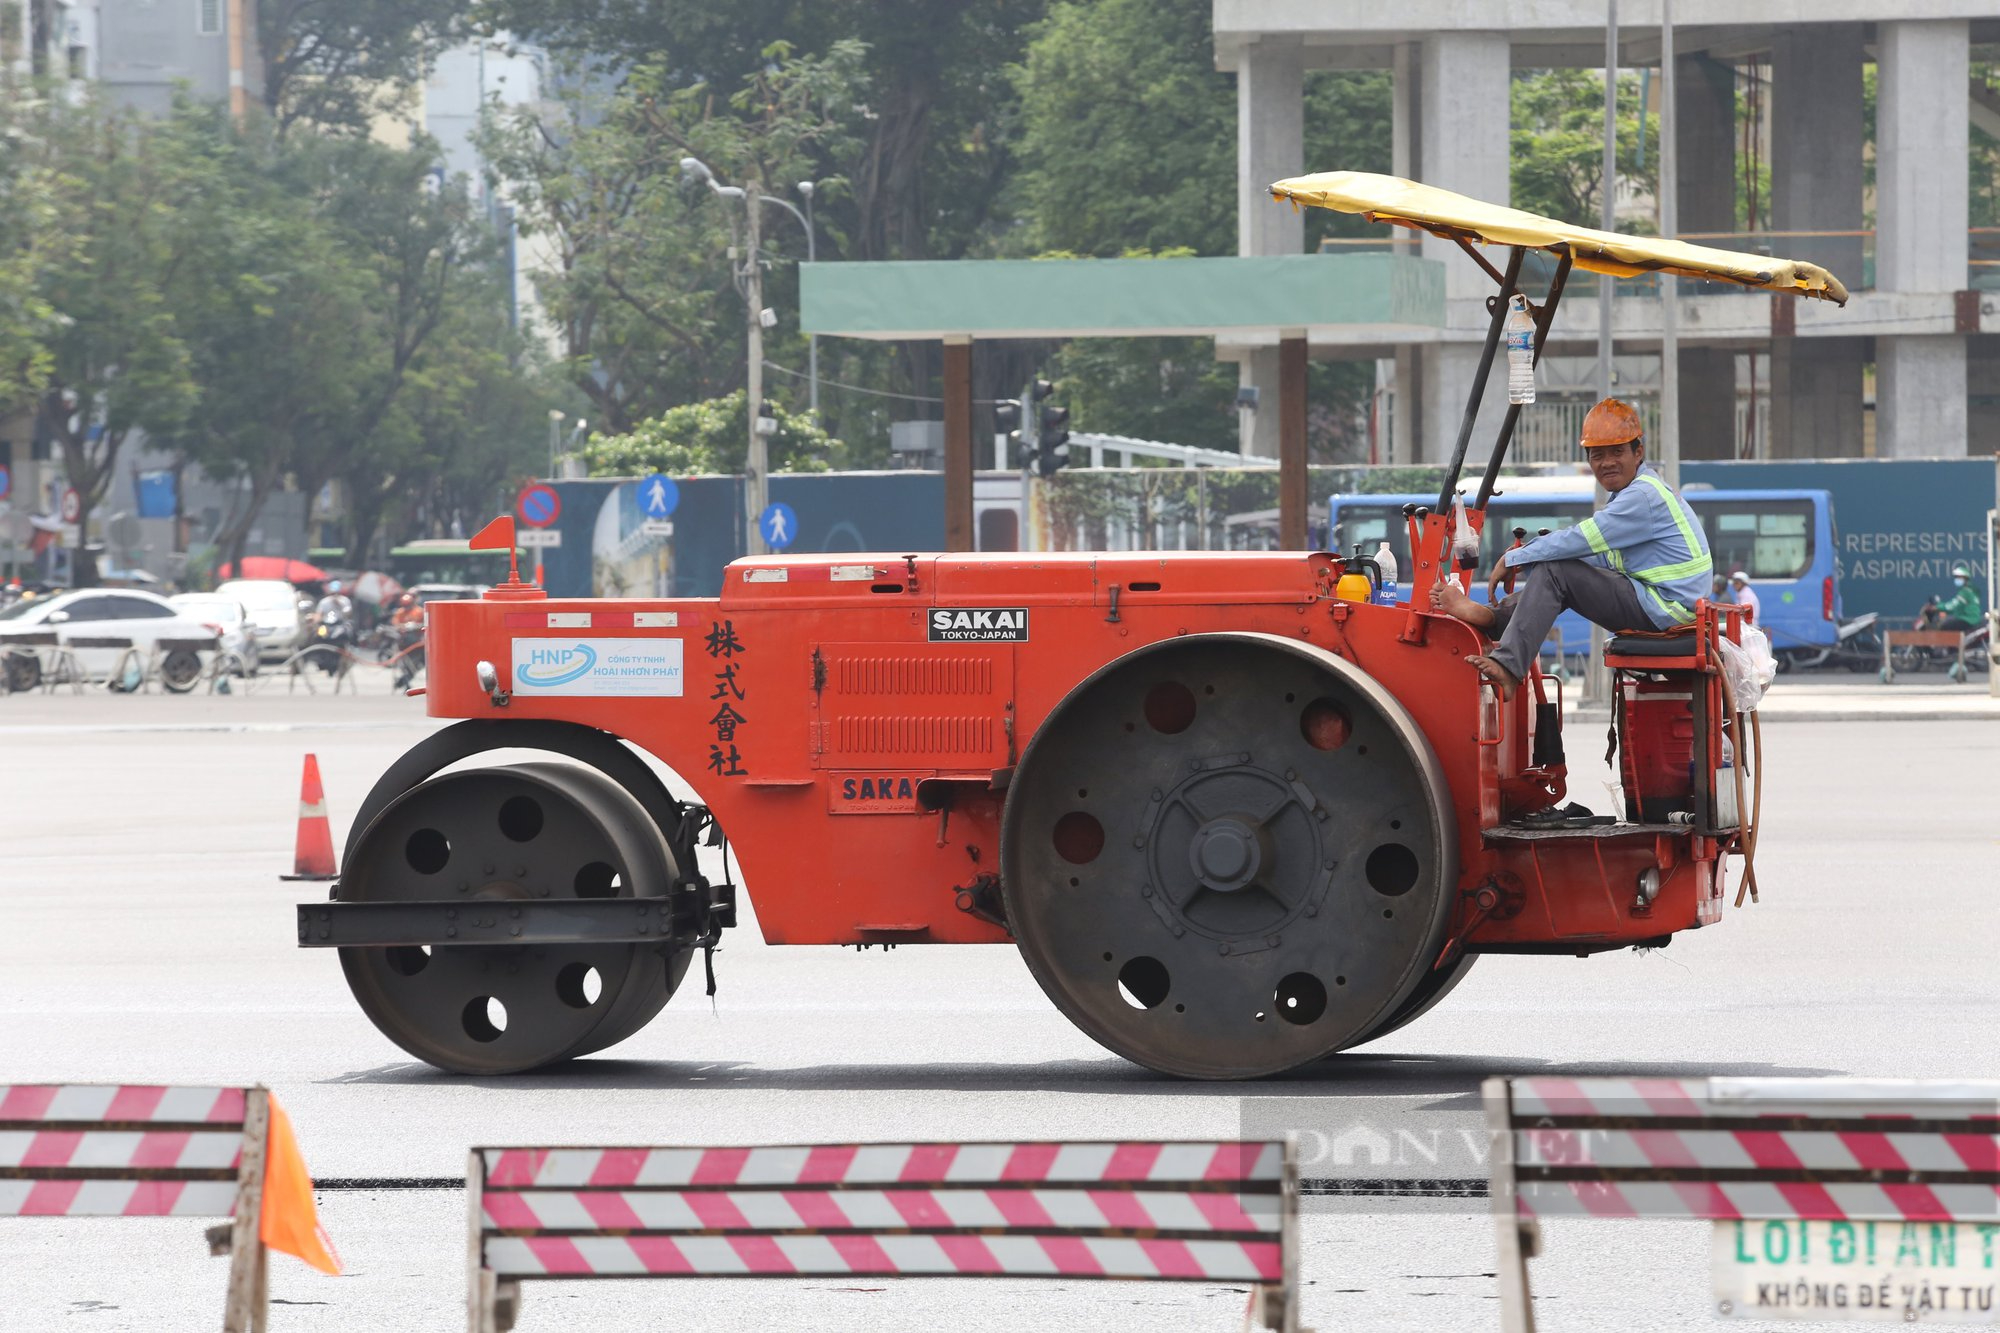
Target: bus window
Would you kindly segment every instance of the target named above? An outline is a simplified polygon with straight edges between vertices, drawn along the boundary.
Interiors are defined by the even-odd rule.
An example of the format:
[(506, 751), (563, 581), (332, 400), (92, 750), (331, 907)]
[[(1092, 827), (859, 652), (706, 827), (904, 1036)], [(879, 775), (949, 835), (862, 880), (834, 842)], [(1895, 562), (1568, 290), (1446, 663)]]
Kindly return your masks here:
[(1408, 549), (1407, 526), (1400, 506), (1336, 501), (1337, 509), (1330, 546), (1339, 554), (1352, 554), (1360, 543), (1364, 554), (1373, 556), (1382, 541), (1387, 540), (1396, 557), (1402, 579), (1407, 582), (1413, 569)]
[(1714, 500), (1704, 498), (1694, 501), (1695, 512), (1701, 517), (1712, 551), (1716, 572), (1722, 576), (1741, 568), (1753, 579), (1798, 579), (1809, 570), (1813, 557), (1814, 510), (1811, 500)]
[(1513, 530), (1518, 527), (1526, 531), (1528, 540), (1532, 541), (1542, 528), (1554, 531), (1573, 526), (1589, 515), (1592, 509), (1587, 503), (1529, 499), (1518, 501), (1497, 500), (1489, 507), (1487, 523), (1482, 534), (1482, 569), (1491, 570), (1502, 552), (1513, 545)]

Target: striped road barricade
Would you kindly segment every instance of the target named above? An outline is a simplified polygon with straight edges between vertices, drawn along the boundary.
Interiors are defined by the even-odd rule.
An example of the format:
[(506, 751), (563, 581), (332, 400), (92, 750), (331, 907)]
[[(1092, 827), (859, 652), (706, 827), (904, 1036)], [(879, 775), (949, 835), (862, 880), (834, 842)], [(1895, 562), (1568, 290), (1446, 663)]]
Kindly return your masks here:
[(2000, 1324), (2000, 1082), (1837, 1079), (1574, 1079), (1488, 1078), (1482, 1092), (1493, 1143), (1490, 1165), (1504, 1331), (1530, 1333), (1535, 1329), (1526, 1260), (1540, 1251), (1539, 1217), (1709, 1219), (1716, 1314), (1725, 1318)]
[(0, 1217), (229, 1217), (232, 1222), (208, 1230), (211, 1253), (232, 1255), (223, 1322), (225, 1333), (262, 1333), (268, 1312), (267, 1254), (260, 1237), (263, 1180), (269, 1122), (269, 1095), (264, 1088), (22, 1084), (0, 1086)]
[(469, 1333), (501, 1333), (515, 1325), (522, 1281), (639, 1278), (1043, 1277), (1253, 1285), (1252, 1312), (1267, 1329), (1297, 1333), (1297, 1170), (1291, 1142), (1180, 1142), (873, 1143), (813, 1146), (612, 1148), (476, 1148), (469, 1154)]

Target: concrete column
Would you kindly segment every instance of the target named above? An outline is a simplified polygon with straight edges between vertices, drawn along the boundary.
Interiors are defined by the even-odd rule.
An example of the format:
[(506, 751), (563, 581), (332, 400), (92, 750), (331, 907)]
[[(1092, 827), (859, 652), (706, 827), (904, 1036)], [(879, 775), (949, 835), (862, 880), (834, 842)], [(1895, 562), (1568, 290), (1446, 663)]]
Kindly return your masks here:
[(1703, 52), (1679, 56), (1676, 71), (1676, 96), (1678, 148), (1678, 207), (1681, 232), (1728, 232), (1735, 228), (1735, 68)]
[[(1771, 221), (1774, 230), (1859, 231), (1864, 224), (1863, 27), (1858, 23), (1796, 25), (1782, 30), (1773, 40), (1772, 81)], [(1779, 253), (1827, 266), (1852, 287), (1860, 284), (1863, 243), (1859, 237), (1787, 238), (1773, 246)], [(1964, 119), (1966, 98), (1959, 92), (1960, 117)]]
[(1858, 457), (1862, 456), (1863, 378), (1867, 344), (1862, 338), (1810, 338), (1784, 337), (1772, 339), (1769, 450), (1772, 458), (1813, 458)]
[[(1510, 42), (1504, 32), (1431, 33), (1423, 40), (1418, 72), (1417, 158), (1422, 181), (1488, 202), (1504, 204), (1510, 200), (1509, 147)], [(1476, 343), (1446, 343), (1421, 349), (1420, 429), (1422, 461), (1443, 462), (1449, 457), (1479, 353)], [(1420, 253), (1445, 264), (1448, 325), (1455, 330), (1484, 332), (1487, 322), (1483, 303), (1496, 289), (1491, 279), (1450, 242), (1425, 235)], [(1483, 456), (1486, 446), (1479, 441), (1498, 426), (1496, 386), (1490, 385), (1469, 461)], [(1504, 267), (1504, 250), (1489, 254), (1496, 267)], [(1496, 358), (1496, 374), (1504, 380), (1504, 358)]]
[(976, 550), (974, 521), (973, 480), (975, 461), (973, 452), (974, 414), (972, 398), (972, 343), (970, 337), (947, 337), (943, 347), (945, 527), (947, 551), (960, 552)]
[[(1735, 79), (1733, 67), (1702, 52), (1679, 56), (1676, 71), (1679, 224), (1682, 233), (1727, 232), (1735, 229)], [(1684, 459), (1734, 458), (1736, 380), (1734, 351), (1683, 344), (1679, 351), (1680, 425), (1681, 454)], [(1695, 295), (1698, 289), (1683, 284), (1682, 296)], [(1737, 249), (1731, 241), (1703, 242)]]
[(1297, 254), (1304, 249), (1303, 212), (1271, 199), (1267, 189), (1274, 181), (1303, 173), (1303, 45), (1296, 37), (1287, 39), (1262, 38), (1248, 49), (1237, 71), (1238, 123), (1238, 253), (1245, 256)]
[[(1772, 45), (1772, 225), (1774, 230), (1859, 231), (1863, 225), (1863, 28), (1859, 23), (1797, 25), (1780, 31)], [(1771, 455), (1775, 457), (1857, 457), (1862, 453), (1862, 383), (1866, 351), (1859, 339), (1776, 338), (1772, 345)], [(1786, 238), (1772, 242), (1776, 252), (1825, 266), (1853, 286), (1860, 286), (1863, 240), (1856, 237)]]
[(1684, 460), (1727, 459), (1735, 457), (1736, 353), (1733, 349), (1683, 345), (1679, 352), (1681, 454)]
[[(1268, 186), (1277, 180), (1303, 173), (1303, 46), (1299, 38), (1263, 38), (1248, 48), (1237, 71), (1238, 119), (1239, 255), (1256, 256), (1299, 254), (1304, 248), (1304, 214), (1269, 198)], [(1247, 455), (1274, 457), (1279, 453), (1279, 404), (1281, 400), (1277, 347), (1250, 350), (1239, 362), (1239, 384), (1259, 390), (1259, 408), (1240, 414), (1240, 451)]]
[(1239, 386), (1257, 388), (1259, 401), (1254, 409), (1239, 411), (1239, 452), (1247, 456), (1277, 457), (1279, 453), (1279, 406), (1281, 399), (1278, 349), (1274, 346), (1245, 349), (1238, 362)]
[(1969, 47), (1967, 23), (1962, 21), (1885, 22), (1879, 26), (1877, 157), (1877, 287), (1888, 291), (1946, 292), (1964, 289), (1967, 285), (1968, 154), (1969, 114), (1967, 95)]
[[(1392, 175), (1415, 180), (1423, 180), (1420, 146), (1422, 114), (1421, 89), (1422, 50), (1418, 43), (1406, 42), (1396, 45), (1392, 54)], [(1424, 412), (1421, 388), (1421, 351), (1413, 345), (1398, 346), (1394, 360), (1395, 412), (1386, 460), (1403, 466), (1418, 462)], [(1417, 246), (1397, 247), (1400, 253), (1419, 254)]]
[[(1423, 455), (1417, 462), (1448, 464), (1472, 383), (1478, 368), (1481, 346), (1474, 342), (1461, 342), (1422, 346), (1420, 396), (1422, 405)], [(1506, 359), (1504, 353), (1496, 355), (1465, 462), (1475, 484), (1488, 456), (1506, 406)]]
[(1278, 413), (1281, 437), (1279, 490), (1280, 510), (1280, 549), (1302, 550), (1308, 547), (1307, 520), (1308, 496), (1307, 463), (1307, 390), (1308, 344), (1303, 330), (1291, 330), (1282, 338), (1278, 350), (1281, 402)]
[(2000, 335), (1976, 335), (1967, 338), (1968, 424), (1968, 440), (1981, 442), (1980, 453), (1987, 452), (1987, 442), (2000, 441)]
[(1913, 458), (1967, 457), (1967, 361), (1964, 337), (1957, 335), (1897, 335), (1877, 338), (1876, 389), (1877, 455), (1882, 457)]
[(1400, 465), (1410, 465), (1417, 461), (1416, 430), (1421, 411), (1418, 377), (1418, 353), (1416, 347), (1405, 345), (1397, 348), (1393, 360), (1394, 409), (1391, 421), (1391, 430), (1384, 461)]
[[(1969, 33), (1963, 20), (1886, 22), (1878, 28), (1877, 219), (1877, 287), (1891, 292), (1951, 293), (1968, 286), (1968, 103), (1963, 91), (1968, 81)], [(1877, 339), (1877, 452), (1886, 458), (1964, 457), (1968, 453), (1966, 340), (1956, 335), (1883, 335)]]
[[(1424, 183), (1493, 203), (1506, 204), (1510, 198), (1509, 159), (1510, 43), (1505, 33), (1454, 32), (1433, 34), (1424, 39), (1420, 72), (1419, 155)], [(1447, 266), (1447, 299), (1483, 298), (1493, 292), (1493, 283), (1453, 243), (1426, 235), (1422, 247), (1423, 257), (1443, 260)]]
[(1421, 179), (1421, 171), (1417, 156), (1421, 116), (1419, 95), (1421, 52), (1417, 44), (1406, 42), (1395, 45), (1392, 54), (1392, 150), (1391, 174), (1409, 179)]

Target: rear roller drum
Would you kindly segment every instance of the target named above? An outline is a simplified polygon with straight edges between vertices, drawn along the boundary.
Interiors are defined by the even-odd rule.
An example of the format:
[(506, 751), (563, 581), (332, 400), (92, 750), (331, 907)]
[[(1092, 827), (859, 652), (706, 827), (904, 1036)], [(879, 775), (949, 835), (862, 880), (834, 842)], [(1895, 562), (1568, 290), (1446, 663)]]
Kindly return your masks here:
[[(415, 786), (384, 808), (353, 846), (339, 889), (343, 901), (462, 900), (475, 910), (511, 900), (664, 896), (676, 879), (676, 863), (655, 822), (631, 795), (596, 771), (563, 764), (526, 764), (448, 773)], [(637, 1031), (663, 1007), (688, 965), (687, 949), (663, 960), (656, 945), (541, 945), (341, 949), (341, 962), (352, 992), (376, 1027), (410, 1054), (446, 1070), (464, 1073), (506, 1073), (531, 1069), (603, 1048)]]
[(1183, 637), (1132, 652), (1076, 687), (1037, 731), (1011, 783), (1001, 850), (1006, 912), (1027, 963), (1046, 992), (1084, 1031), (1115, 1052), (1156, 1070), (1190, 1078), (1246, 1078), (1289, 1070), (1356, 1043), (1410, 1015), (1442, 942), (1456, 877), (1455, 826), (1443, 777), (1423, 735), (1391, 694), (1340, 657), (1270, 635), (1225, 634)]

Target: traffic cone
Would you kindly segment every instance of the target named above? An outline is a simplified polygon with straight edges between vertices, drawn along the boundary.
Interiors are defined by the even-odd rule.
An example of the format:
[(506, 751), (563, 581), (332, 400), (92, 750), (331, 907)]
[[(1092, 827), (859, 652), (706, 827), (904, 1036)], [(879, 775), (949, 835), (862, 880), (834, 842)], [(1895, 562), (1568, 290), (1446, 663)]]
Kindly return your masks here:
[(294, 873), (282, 876), (284, 880), (326, 881), (337, 878), (330, 826), (316, 756), (308, 752), (304, 759)]

